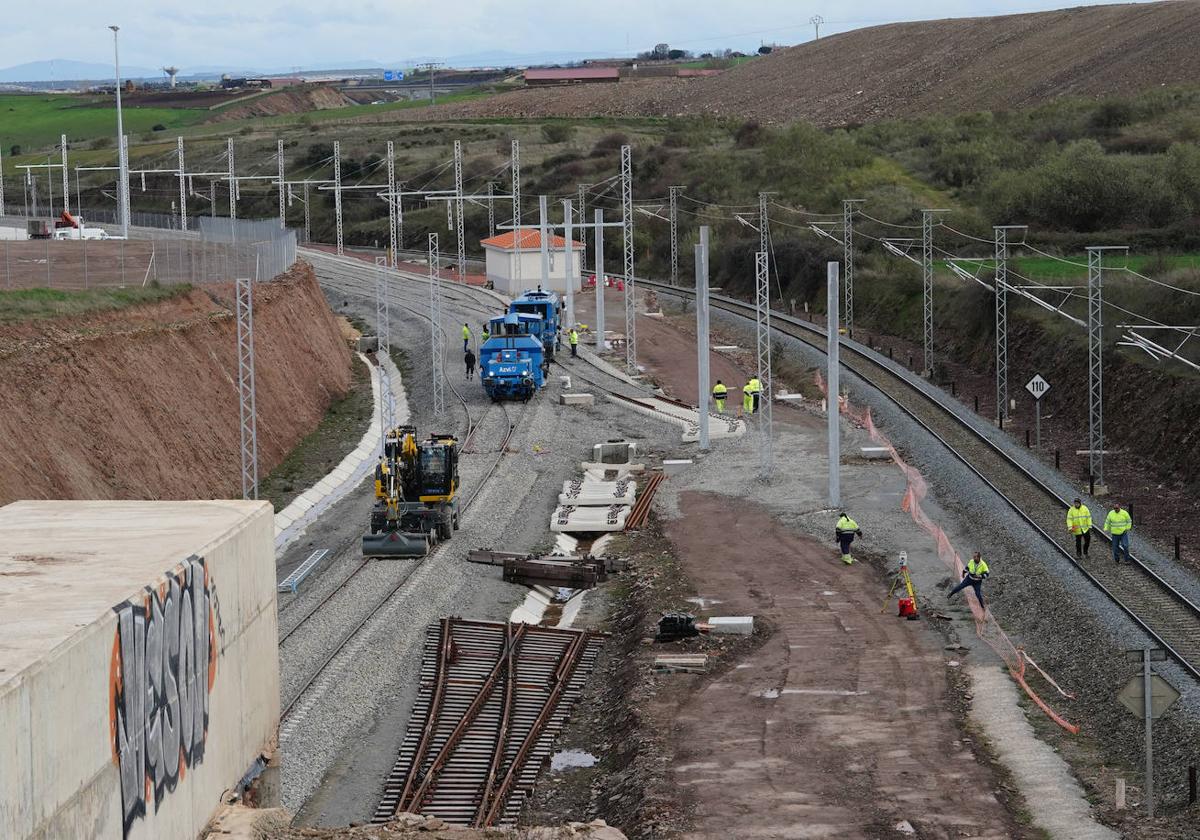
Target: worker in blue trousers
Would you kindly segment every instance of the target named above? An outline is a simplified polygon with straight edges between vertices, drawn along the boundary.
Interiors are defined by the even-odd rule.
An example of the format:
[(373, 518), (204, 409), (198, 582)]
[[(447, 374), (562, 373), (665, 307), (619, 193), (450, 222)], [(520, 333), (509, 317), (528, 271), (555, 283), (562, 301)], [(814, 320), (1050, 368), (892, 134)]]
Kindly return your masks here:
[(470, 341), (472, 337), (472, 333), (469, 327), (468, 323), (464, 323), (462, 330), (462, 336), (464, 344), (463, 346), (464, 354), (469, 348)]
[(968, 586), (972, 587), (981, 609), (985, 609), (981, 588), (983, 581), (991, 574), (987, 563), (982, 559), (981, 554), (977, 551), (973, 555), (964, 568), (962, 581), (947, 594), (949, 598)]
[(1108, 513), (1102, 530), (1111, 533), (1111, 543), (1114, 562), (1120, 564), (1120, 555), (1123, 550), (1126, 562), (1130, 560), (1129, 533), (1132, 527), (1132, 518), (1128, 510), (1123, 510), (1121, 504), (1115, 503), (1112, 510)]
[(842, 511), (835, 527), (835, 540), (839, 545), (841, 552), (841, 561), (847, 565), (852, 565), (855, 561), (850, 552), (851, 545), (856, 536), (861, 537), (862, 532), (857, 523), (843, 511)]

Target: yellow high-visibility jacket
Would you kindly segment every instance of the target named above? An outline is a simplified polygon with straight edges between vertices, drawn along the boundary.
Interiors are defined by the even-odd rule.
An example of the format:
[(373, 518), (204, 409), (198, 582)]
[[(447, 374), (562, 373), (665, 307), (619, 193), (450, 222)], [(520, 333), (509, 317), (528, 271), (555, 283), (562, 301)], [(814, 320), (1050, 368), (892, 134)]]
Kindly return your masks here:
[(973, 557), (969, 559), (964, 572), (964, 576), (968, 576), (974, 579), (980, 580), (989, 576), (990, 570), (986, 562), (981, 558), (977, 563)]
[(1113, 510), (1108, 513), (1104, 524), (1103, 529), (1114, 535), (1120, 535), (1128, 531), (1132, 528), (1132, 519), (1127, 509), (1123, 509), (1119, 512)]
[(1069, 507), (1066, 516), (1066, 523), (1069, 531), (1073, 534), (1077, 534), (1086, 533), (1092, 526), (1092, 519), (1089, 508), (1086, 505), (1082, 504), (1077, 508), (1073, 506)]

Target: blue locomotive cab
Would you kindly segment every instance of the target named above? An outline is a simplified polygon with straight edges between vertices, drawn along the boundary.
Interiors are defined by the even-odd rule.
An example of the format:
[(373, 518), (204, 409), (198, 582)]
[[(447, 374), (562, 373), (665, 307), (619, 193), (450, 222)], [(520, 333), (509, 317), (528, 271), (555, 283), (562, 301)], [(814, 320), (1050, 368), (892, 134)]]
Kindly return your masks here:
[(543, 291), (540, 287), (535, 290), (527, 290), (509, 304), (509, 314), (539, 315), (542, 320), (531, 329), (531, 333), (540, 339), (547, 357), (552, 360), (561, 337), (559, 332), (561, 325), (561, 305), (558, 295), (554, 292)]
[(488, 396), (495, 400), (529, 400), (544, 384), (549, 369), (542, 342), (537, 333), (542, 321), (539, 315), (510, 313), (488, 321), (490, 337), (481, 347), (479, 361), (481, 382)]

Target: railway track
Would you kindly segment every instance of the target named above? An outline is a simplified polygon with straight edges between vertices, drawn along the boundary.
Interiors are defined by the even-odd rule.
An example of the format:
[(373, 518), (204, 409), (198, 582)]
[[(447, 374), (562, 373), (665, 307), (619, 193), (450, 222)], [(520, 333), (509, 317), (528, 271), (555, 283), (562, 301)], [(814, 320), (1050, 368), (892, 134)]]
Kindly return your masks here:
[(594, 667), (604, 637), (590, 632), (539, 627), (535, 625), (470, 621), (445, 617), (427, 630), (418, 696), (397, 761), (387, 779), (373, 821), (380, 824), (405, 811), (440, 817), (450, 823), (477, 827), (514, 823), (544, 762), (549, 759), (555, 738)]
[[(408, 572), (391, 586), (348, 630), (321, 660), (295, 694), (285, 703), (281, 716), (282, 723), (291, 716), (306, 693), (333, 664), (359, 634), (407, 584), (418, 565), (443, 550), (443, 543), (437, 546), (422, 560), (410, 565)], [(461, 509), (464, 514), (469, 510), (495, 472), (508, 449), (509, 442), (525, 412), (524, 407), (515, 419), (511, 416), (507, 405), (500, 403), (499, 407), (503, 420), (503, 436), (495, 452), (495, 456), (470, 495), (464, 501)], [(363, 557), (351, 573), (280, 636), (280, 647), (294, 636), (307, 622), (336, 597), (365, 569), (375, 561)], [(458, 400), (466, 417), (467, 431), (463, 440), (462, 450), (475, 443), (475, 436), (489, 412), (473, 420), (469, 401), (455, 386), (447, 371), (443, 370), (448, 387)], [(352, 266), (344, 271), (348, 282), (342, 289), (354, 294), (366, 294), (365, 287), (371, 285), (365, 280), (354, 276)], [(432, 321), (429, 314), (411, 306), (393, 303), (393, 305), (427, 321)], [(446, 338), (444, 326), (439, 326), (442, 337)], [(365, 265), (364, 270), (371, 271), (371, 267)], [(361, 286), (353, 281), (361, 281)]]
[[(1102, 556), (1081, 564), (1056, 536), (1063, 533), (1067, 501), (960, 416), (948, 404), (916, 387), (906, 378), (901, 368), (878, 354), (843, 338), (841, 364), (881, 393), (930, 434), (1004, 500), (1023, 519), (1172, 656), (1191, 675), (1200, 680), (1200, 606), (1193, 602), (1136, 556), (1129, 563), (1115, 564)], [(824, 354), (826, 337), (824, 329), (792, 317), (772, 311), (772, 329), (797, 339)], [(711, 295), (711, 306), (753, 321), (755, 306), (723, 295)], [(662, 294), (694, 299), (693, 291), (639, 278), (638, 284)], [(1101, 544), (1109, 539), (1101, 530), (1092, 529)]]

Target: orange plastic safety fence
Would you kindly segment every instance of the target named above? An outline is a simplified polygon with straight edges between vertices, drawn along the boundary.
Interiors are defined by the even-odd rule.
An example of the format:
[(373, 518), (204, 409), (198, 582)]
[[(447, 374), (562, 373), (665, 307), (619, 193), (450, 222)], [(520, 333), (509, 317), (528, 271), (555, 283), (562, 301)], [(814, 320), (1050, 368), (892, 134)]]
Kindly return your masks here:
[[(903, 460), (889, 439), (875, 427), (869, 407), (856, 408), (845, 395), (839, 395), (838, 401), (840, 413), (848, 417), (867, 431), (873, 442), (887, 449), (893, 462), (905, 476), (906, 487), (901, 506), (921, 528), (933, 538), (939, 559), (956, 576), (961, 576), (964, 568), (963, 561), (944, 530), (923, 511), (921, 504), (928, 492), (927, 483), (918, 470)], [(1026, 656), (1010, 640), (990, 611), (983, 609), (971, 593), (967, 600), (974, 617), (977, 635), (1003, 659), (1013, 677), (1029, 696), (1054, 722), (1073, 734), (1078, 733), (1078, 727), (1066, 721), (1042, 700), (1026, 682)], [(827, 387), (821, 374), (818, 370), (815, 375), (817, 385), (828, 400)], [(1043, 670), (1036, 668), (1056, 689), (1057, 685)]]

